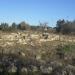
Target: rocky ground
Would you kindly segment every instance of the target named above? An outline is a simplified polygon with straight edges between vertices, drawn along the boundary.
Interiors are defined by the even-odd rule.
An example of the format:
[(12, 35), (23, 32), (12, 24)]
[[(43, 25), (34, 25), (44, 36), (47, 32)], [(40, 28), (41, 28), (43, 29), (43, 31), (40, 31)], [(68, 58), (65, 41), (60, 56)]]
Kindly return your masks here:
[(26, 31), (24, 32), (20, 32), (10, 33), (0, 32), (0, 75), (75, 75), (75, 38), (72, 34), (72, 36), (68, 35), (60, 35), (56, 34), (48, 33), (48, 38), (47, 38), (44, 36), (42, 36), (42, 33), (32, 32)]
[(21, 56), (11, 55), (5, 55), (4, 57), (3, 55), (0, 61), (0, 75), (75, 75), (75, 66), (72, 64), (65, 64), (61, 62), (55, 60), (53, 61), (51, 60), (47, 62), (48, 61), (43, 61), (41, 62), (34, 59), (30, 59), (19, 57)]

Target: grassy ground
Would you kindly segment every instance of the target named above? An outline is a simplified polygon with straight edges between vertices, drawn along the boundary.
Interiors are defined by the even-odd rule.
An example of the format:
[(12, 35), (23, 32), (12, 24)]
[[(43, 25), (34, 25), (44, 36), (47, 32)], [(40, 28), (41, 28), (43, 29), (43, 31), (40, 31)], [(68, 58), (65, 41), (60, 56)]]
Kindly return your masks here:
[[(25, 44), (16, 43), (15, 39), (13, 42), (14, 42), (13, 46), (10, 46), (8, 45), (4, 47), (0, 46), (0, 63), (2, 60), (2, 64), (4, 65), (3, 61), (4, 62), (7, 64), (8, 61), (9, 63), (9, 60), (7, 60), (11, 57), (12, 59), (13, 57), (12, 62), (14, 62), (14, 59), (18, 61), (23, 64), (24, 64), (25, 67), (27, 67), (29, 72), (28, 73), (28, 74), (26, 73), (25, 75), (32, 75), (30, 74), (35, 75), (42, 75), (41, 70), (40, 72), (40, 68), (38, 71), (34, 72), (31, 71), (29, 65), (33, 65), (38, 66), (38, 65), (42, 66), (39, 64), (45, 65), (49, 64), (53, 61), (54, 63), (54, 61), (58, 63), (64, 65), (62, 66), (69, 64), (75, 66), (75, 43), (73, 42), (66, 41), (62, 41), (58, 40), (50, 41), (41, 42), (41, 45), (37, 44), (37, 43), (33, 45), (29, 44), (31, 43)], [(3, 43), (4, 45), (6, 41), (8, 42), (10, 41), (11, 43), (10, 39), (9, 41), (7, 40), (3, 40), (3, 41), (1, 39), (0, 43), (3, 42)], [(0, 74), (0, 75), (4, 75), (5, 74)], [(34, 44), (35, 42), (34, 40), (34, 42), (32, 41)], [(6, 75), (10, 75), (12, 74), (8, 74)], [(28, 68), (27, 66), (28, 64)], [(19, 75), (18, 73), (17, 75)], [(5, 60), (7, 61), (4, 61)]]

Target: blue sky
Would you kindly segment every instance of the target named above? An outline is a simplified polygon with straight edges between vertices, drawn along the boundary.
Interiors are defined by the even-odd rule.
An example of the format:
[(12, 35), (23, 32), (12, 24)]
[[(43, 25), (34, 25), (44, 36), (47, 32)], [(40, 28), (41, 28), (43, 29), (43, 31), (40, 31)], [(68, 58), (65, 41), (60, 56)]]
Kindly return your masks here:
[(13, 22), (20, 23), (21, 21), (25, 21), (30, 24), (33, 25), (38, 25), (40, 20), (40, 22), (48, 22), (50, 27), (51, 25), (52, 27), (55, 26), (56, 22), (58, 19), (62, 19), (65, 18), (63, 19), (74, 20), (75, 18), (75, 0), (0, 0), (0, 23), (2, 22), (6, 22), (11, 24)]

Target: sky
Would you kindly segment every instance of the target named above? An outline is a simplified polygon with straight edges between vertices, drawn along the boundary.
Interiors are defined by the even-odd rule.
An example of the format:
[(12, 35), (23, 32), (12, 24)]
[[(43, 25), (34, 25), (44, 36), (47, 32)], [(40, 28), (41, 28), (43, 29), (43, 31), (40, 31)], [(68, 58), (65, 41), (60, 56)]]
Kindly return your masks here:
[(30, 24), (31, 25), (37, 25), (40, 23), (38, 22), (45, 23), (43, 22), (48, 22), (48, 25), (52, 27), (54, 27), (56, 24), (57, 20), (61, 19), (70, 20), (74, 20), (75, 18), (75, 0), (0, 0), (0, 23), (2, 22), (6, 22), (10, 24), (14, 22), (19, 23), (22, 21), (24, 21)]

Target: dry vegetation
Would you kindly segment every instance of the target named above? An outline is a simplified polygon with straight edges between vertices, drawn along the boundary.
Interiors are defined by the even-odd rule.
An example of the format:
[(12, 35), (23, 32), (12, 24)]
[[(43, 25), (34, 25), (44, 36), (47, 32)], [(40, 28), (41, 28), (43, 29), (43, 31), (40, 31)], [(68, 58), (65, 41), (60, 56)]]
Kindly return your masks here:
[[(74, 36), (67, 35), (48, 33), (48, 37), (46, 40), (44, 35), (43, 37), (41, 31), (40, 33), (31, 31), (23, 31), (25, 32), (20, 31), (18, 32), (12, 33), (0, 32), (0, 50), (1, 56), (0, 56), (2, 63), (0, 63), (1, 67), (2, 65), (3, 67), (1, 68), (0, 68), (1, 75), (5, 75), (7, 74), (2, 74), (8, 72), (8, 74), (7, 75), (14, 75), (9, 72), (11, 72), (16, 74), (17, 73), (19, 74), (17, 75), (43, 75), (41, 74), (50, 75), (74, 75), (75, 69), (75, 49), (74, 51), (75, 47), (75, 36), (73, 35)], [(4, 67), (5, 65), (7, 70), (8, 71), (5, 71), (1, 72), (3, 68), (4, 71)], [(19, 66), (21, 67), (17, 67), (17, 65)], [(68, 70), (70, 71), (67, 71)], [(21, 74), (20, 73), (21, 71)]]

